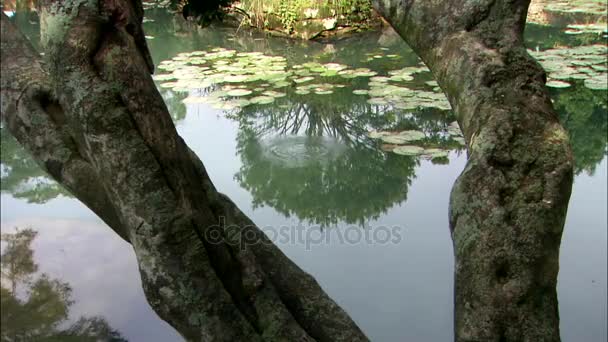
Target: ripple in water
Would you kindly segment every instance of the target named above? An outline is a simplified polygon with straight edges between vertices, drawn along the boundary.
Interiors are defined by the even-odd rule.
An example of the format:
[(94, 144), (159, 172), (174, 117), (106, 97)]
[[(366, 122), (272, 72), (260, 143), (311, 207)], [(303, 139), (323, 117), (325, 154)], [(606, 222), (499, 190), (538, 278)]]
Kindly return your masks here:
[(262, 143), (264, 157), (271, 162), (285, 167), (294, 168), (317, 164), (326, 164), (334, 160), (344, 152), (347, 147), (340, 141), (334, 138), (314, 136), (281, 136), (263, 140)]

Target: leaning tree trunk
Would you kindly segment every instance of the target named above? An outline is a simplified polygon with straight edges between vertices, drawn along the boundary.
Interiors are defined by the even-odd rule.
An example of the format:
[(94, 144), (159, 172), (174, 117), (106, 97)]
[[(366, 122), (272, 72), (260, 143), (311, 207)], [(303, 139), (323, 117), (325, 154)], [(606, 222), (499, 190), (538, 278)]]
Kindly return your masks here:
[(188, 147), (177, 133), (166, 107), (150, 75), (153, 67), (141, 27), (143, 12), (140, 0), (101, 0), (67, 1), (43, 0), (40, 7), (42, 44), (45, 53), (43, 60), (3, 13), (1, 17), (1, 68), (2, 118), (5, 125), (30, 152), (44, 169), (98, 215), (117, 233), (132, 244), (138, 263), (145, 295), (154, 310), (190, 341), (367, 341), (366, 337), (345, 312), (328, 297), (313, 278), (295, 265), (227, 198), (216, 191), (199, 159)]
[(448, 97), (467, 142), (469, 160), (453, 188), (450, 201), (450, 223), (455, 253), (455, 336), (457, 341), (559, 341), (559, 320), (556, 290), (559, 247), (572, 185), (573, 163), (567, 135), (558, 120), (545, 86), (546, 76), (542, 68), (527, 52), (523, 43), (523, 35), (529, 0), (376, 0), (374, 5), (428, 66)]

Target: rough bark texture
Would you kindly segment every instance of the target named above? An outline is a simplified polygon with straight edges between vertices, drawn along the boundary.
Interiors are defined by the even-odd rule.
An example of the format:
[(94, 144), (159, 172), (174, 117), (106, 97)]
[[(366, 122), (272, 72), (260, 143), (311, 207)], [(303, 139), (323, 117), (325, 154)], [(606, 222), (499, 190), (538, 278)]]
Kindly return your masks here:
[(2, 13), (1, 39), (2, 79), (2, 121), (48, 173), (102, 218), (113, 229), (133, 246), (139, 266), (144, 291), (153, 309), (190, 341), (366, 341), (366, 337), (343, 310), (328, 297), (313, 278), (294, 264), (227, 198), (216, 191), (198, 157), (192, 153), (176, 131), (166, 107), (151, 78), (152, 65), (141, 28), (143, 13), (140, 1), (118, 0), (101, 0), (47, 1), (41, 3), (41, 34), (45, 50), (44, 61)]
[(529, 1), (521, 0), (377, 0), (374, 5), (429, 67), (450, 101), (467, 141), (469, 160), (453, 188), (450, 201), (450, 223), (455, 253), (455, 336), (457, 341), (559, 341), (559, 320), (556, 290), (559, 247), (572, 185), (573, 163), (567, 135), (559, 122), (545, 87), (546, 76), (540, 65), (528, 54), (523, 45), (523, 33)]

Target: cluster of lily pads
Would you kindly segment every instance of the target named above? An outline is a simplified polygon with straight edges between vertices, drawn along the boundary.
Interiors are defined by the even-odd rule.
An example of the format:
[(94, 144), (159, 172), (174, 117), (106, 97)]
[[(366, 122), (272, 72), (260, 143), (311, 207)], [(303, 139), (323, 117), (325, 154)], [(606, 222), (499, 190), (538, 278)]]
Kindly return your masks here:
[(450, 110), (451, 108), (447, 99), (435, 81), (426, 82), (426, 85), (433, 88), (433, 91), (429, 91), (407, 87), (402, 84), (414, 80), (414, 74), (430, 71), (424, 66), (418, 66), (416, 67), (408, 67), (397, 70), (389, 71), (387, 76), (376, 76), (370, 78), (369, 86), (369, 90), (363, 89), (357, 89), (352, 92), (358, 95), (367, 95), (371, 97), (366, 102), (375, 105), (390, 105), (394, 108), (408, 110), (419, 108), (436, 108), (442, 110)]
[[(369, 62), (386, 58), (391, 59), (396, 59), (400, 57), (399, 55), (395, 54), (386, 54), (383, 52), (372, 52), (364, 54), (366, 57), (365, 61)], [(382, 47), (381, 46), (380, 50), (385, 51), (389, 50), (388, 48)]]
[(603, 33), (604, 35), (608, 34), (608, 23), (590, 23), (586, 24), (569, 24), (563, 33), (576, 35), (577, 34), (584, 34), (588, 33), (601, 34)]
[(608, 89), (607, 57), (608, 47), (605, 45), (593, 45), (574, 47), (563, 47), (536, 52), (535, 50), (529, 52), (538, 60), (548, 73), (548, 77), (547, 86), (557, 88), (566, 88), (572, 85), (567, 81), (582, 80), (587, 88), (598, 90), (604, 90)]
[(555, 12), (570, 13), (581, 13), (602, 15), (606, 15), (606, 5), (605, 0), (552, 0), (546, 5), (546, 10)]
[[(372, 131), (367, 135), (371, 138), (380, 140), (383, 144), (382, 149), (396, 154), (410, 156), (421, 156), (429, 159), (444, 158), (448, 156), (448, 150), (427, 145), (427, 137), (424, 132), (415, 130), (406, 130), (404, 131)], [(464, 146), (465, 141), (457, 122), (453, 122), (448, 127), (446, 132), (451, 139)]]
[(188, 92), (189, 96), (184, 99), (184, 103), (208, 103), (219, 109), (233, 109), (255, 104), (261, 105), (272, 103), (277, 98), (286, 96), (288, 92), (298, 95), (329, 95), (342, 88), (348, 89), (353, 78), (364, 78), (369, 80), (368, 87), (352, 90), (353, 94), (369, 96), (368, 102), (373, 105), (390, 105), (397, 109), (438, 108), (442, 110), (450, 110), (449, 104), (436, 83), (423, 84), (423, 88), (431, 87), (432, 91), (405, 86), (407, 82), (413, 82), (415, 73), (430, 72), (425, 66), (419, 66), (390, 71), (388, 75), (382, 76), (367, 67), (351, 68), (344, 64), (311, 62), (290, 66), (284, 57), (266, 55), (260, 52), (239, 52), (222, 48), (215, 48), (209, 51), (198, 51), (182, 53), (170, 60), (161, 62), (158, 67), (164, 73), (154, 76), (162, 88), (169, 88), (177, 92)]

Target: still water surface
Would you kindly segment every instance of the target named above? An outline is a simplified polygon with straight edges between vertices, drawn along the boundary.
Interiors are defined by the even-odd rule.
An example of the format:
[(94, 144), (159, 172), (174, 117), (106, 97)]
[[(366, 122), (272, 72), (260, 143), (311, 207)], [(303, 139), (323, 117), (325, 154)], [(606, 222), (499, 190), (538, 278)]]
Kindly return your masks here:
[[(284, 252), (317, 279), (329, 294), (348, 312), (373, 341), (450, 341), (453, 337), (453, 256), (447, 217), (449, 195), (452, 184), (466, 163), (466, 151), (446, 133), (454, 119), (450, 111), (428, 105), (412, 110), (385, 103), (369, 104), (367, 96), (353, 95), (352, 90), (367, 86), (359, 80), (347, 79), (332, 84), (345, 84), (345, 88), (332, 88), (333, 94), (295, 94), (293, 89), (277, 89), (287, 93), (273, 103), (222, 109), (221, 103), (181, 103), (185, 97), (209, 93), (160, 87), (181, 135), (203, 161), (214, 183), (277, 242)], [(91, 212), (49, 180), (2, 129), (2, 232), (29, 227), (40, 232), (31, 245), (40, 271), (71, 285), (73, 303), (65, 326), (83, 316), (101, 316), (128, 341), (179, 341), (183, 340), (149, 308), (143, 295), (133, 251)], [(552, 90), (556, 107), (570, 132), (577, 162), (577, 172), (561, 247), (558, 290), (563, 341), (606, 341), (606, 252), (607, 230), (606, 93), (576, 83), (570, 88)], [(220, 28), (185, 30), (162, 13), (151, 13), (146, 28), (155, 63), (174, 58), (178, 53), (223, 48), (245, 52), (258, 51), (270, 56), (283, 56), (289, 68), (308, 62), (345, 64), (353, 68), (368, 68), (382, 75), (405, 66), (417, 66), (419, 62), (409, 48), (391, 33), (371, 33), (327, 44), (288, 41)], [(399, 155), (384, 151), (381, 143), (367, 136), (368, 131), (390, 129), (424, 131), (428, 145), (449, 151), (448, 157), (433, 159)], [(527, 33), (529, 47), (540, 51), (557, 46), (572, 46), (606, 42), (596, 35), (565, 35), (561, 26), (529, 25)], [(410, 87), (421, 89), (432, 77), (421, 73)], [(301, 232), (302, 237), (281, 238), (286, 233)], [(28, 30), (35, 36), (36, 24)]]

